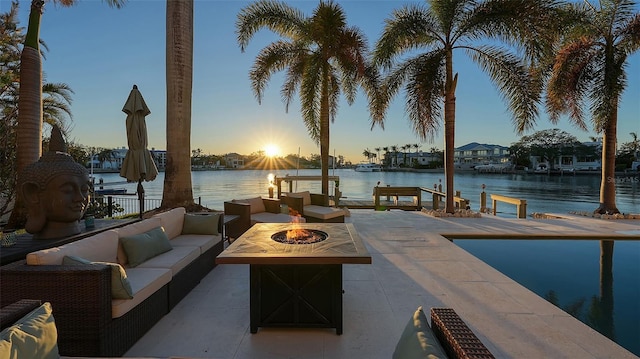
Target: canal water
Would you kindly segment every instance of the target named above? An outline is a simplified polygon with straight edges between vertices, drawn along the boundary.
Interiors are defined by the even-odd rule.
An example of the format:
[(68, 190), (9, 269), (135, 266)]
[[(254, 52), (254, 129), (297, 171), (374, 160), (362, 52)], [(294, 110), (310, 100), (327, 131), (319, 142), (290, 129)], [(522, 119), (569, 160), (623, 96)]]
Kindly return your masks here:
[[(483, 183), (487, 194), (498, 194), (527, 200), (527, 213), (541, 212), (566, 213), (573, 211), (591, 212), (598, 207), (599, 199), (600, 175), (553, 176), (530, 174), (483, 174), (459, 172), (454, 176), (454, 190), (461, 192), (462, 197), (470, 200), (471, 209), (478, 210), (480, 205), (480, 197)], [(285, 171), (247, 170), (192, 171), (193, 197), (200, 198), (202, 205), (212, 209), (222, 210), (224, 201), (234, 199), (268, 195), (269, 174), (281, 177), (288, 175), (320, 175), (320, 170), (292, 170)], [(417, 186), (429, 188), (444, 186), (444, 173), (386, 172), (356, 172), (351, 169), (338, 169), (329, 173), (340, 177), (339, 186), (344, 197), (350, 200), (370, 200), (374, 186)], [(611, 180), (616, 181), (616, 202), (619, 210), (624, 213), (640, 213), (640, 181), (637, 176), (621, 176)], [(122, 184), (123, 178), (116, 173), (95, 174), (96, 180), (103, 179), (105, 183), (121, 182), (107, 188), (126, 188), (130, 194), (136, 192), (136, 183)], [(146, 198), (162, 198), (164, 173), (160, 173), (155, 181), (143, 182)], [(294, 190), (309, 190), (315, 193), (321, 193), (319, 181), (307, 182), (302, 181), (294, 185)], [(501, 216), (516, 216), (515, 206), (504, 204), (498, 207)], [(330, 183), (332, 192), (334, 183)]]
[[(454, 240), (456, 244), (524, 286), (566, 311), (640, 357), (640, 241), (617, 241), (610, 247), (597, 240)], [(592, 212), (599, 204), (600, 177), (596, 175), (554, 176), (527, 174), (481, 174), (460, 172), (455, 175), (454, 189), (470, 201), (471, 209), (478, 210), (483, 183), (487, 194), (498, 194), (527, 200), (527, 213), (551, 213)], [(280, 171), (252, 170), (228, 170), (224, 171), (198, 171), (192, 173), (193, 193), (208, 208), (222, 210), (224, 201), (235, 199), (269, 195), (269, 174), (281, 177), (287, 175), (321, 175), (319, 170)], [(418, 186), (432, 188), (444, 185), (444, 173), (384, 172), (364, 173), (346, 169), (329, 171), (340, 178), (339, 186), (344, 196), (351, 200), (370, 200), (374, 186)], [(619, 210), (624, 213), (640, 214), (640, 182), (636, 176), (616, 176), (616, 202)], [(160, 173), (156, 181), (144, 182), (146, 198), (161, 199), (164, 174)], [(135, 193), (137, 184), (123, 184), (118, 174), (96, 174), (106, 183), (121, 182), (105, 188), (126, 188), (129, 193)], [(301, 182), (294, 185), (294, 190), (321, 193), (319, 182)], [(515, 206), (500, 204), (498, 216), (516, 217)], [(603, 262), (600, 258), (611, 258)]]

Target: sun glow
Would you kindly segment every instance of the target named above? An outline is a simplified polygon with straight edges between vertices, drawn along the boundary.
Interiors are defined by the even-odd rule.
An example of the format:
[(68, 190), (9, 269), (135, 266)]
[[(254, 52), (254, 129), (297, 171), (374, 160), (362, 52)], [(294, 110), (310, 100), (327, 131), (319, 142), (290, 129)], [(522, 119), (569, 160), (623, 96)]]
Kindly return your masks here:
[(265, 145), (264, 152), (267, 157), (275, 157), (279, 155), (280, 151), (279, 147), (277, 145), (271, 144)]

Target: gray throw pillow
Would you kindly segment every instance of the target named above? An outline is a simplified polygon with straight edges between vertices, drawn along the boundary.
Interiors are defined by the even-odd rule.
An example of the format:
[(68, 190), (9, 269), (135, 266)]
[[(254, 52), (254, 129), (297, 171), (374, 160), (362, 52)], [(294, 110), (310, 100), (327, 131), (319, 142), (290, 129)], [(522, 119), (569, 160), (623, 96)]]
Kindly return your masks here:
[(133, 293), (132, 288), (127, 276), (126, 272), (122, 266), (116, 263), (104, 262), (94, 262), (75, 256), (64, 256), (62, 264), (65, 265), (74, 265), (89, 264), (93, 265), (98, 264), (107, 265), (111, 267), (111, 279), (112, 299), (129, 299), (133, 298)]
[(120, 238), (120, 241), (128, 259), (129, 267), (135, 267), (141, 264), (145, 261), (158, 255), (173, 249), (168, 238), (162, 227), (157, 227), (149, 231), (131, 236), (127, 236)]
[(182, 230), (182, 234), (216, 235), (218, 234), (219, 213), (209, 213), (205, 214), (184, 214), (184, 221)]
[(5, 358), (29, 358), (52, 359), (59, 359), (59, 355), (57, 343), (58, 337), (57, 330), (52, 312), (51, 304), (46, 302), (10, 326), (0, 332), (0, 357)]

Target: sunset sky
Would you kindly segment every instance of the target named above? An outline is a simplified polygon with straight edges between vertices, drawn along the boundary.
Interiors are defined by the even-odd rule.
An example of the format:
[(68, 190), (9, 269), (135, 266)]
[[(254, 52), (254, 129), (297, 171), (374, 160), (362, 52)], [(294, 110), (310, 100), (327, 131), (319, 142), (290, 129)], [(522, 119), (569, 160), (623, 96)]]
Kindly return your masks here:
[[(131, 0), (121, 9), (110, 8), (103, 2), (95, 0), (80, 0), (74, 7), (64, 8), (47, 1), (42, 19), (41, 37), (49, 47), (43, 66), (46, 82), (67, 83), (74, 91), (72, 107), (73, 115), (71, 140), (84, 145), (112, 148), (126, 146), (125, 114), (121, 111), (133, 84), (137, 84), (151, 111), (146, 120), (149, 131), (149, 146), (158, 149), (166, 149), (165, 0)], [(278, 38), (266, 30), (254, 36), (245, 53), (241, 52), (234, 32), (237, 13), (250, 2), (195, 0), (194, 55), (191, 147), (207, 154), (222, 154), (233, 152), (248, 154), (266, 149), (279, 150), (279, 154), (319, 154), (319, 148), (310, 139), (301, 119), (298, 96), (287, 114), (279, 93), (283, 76), (273, 76), (260, 106), (251, 91), (248, 74), (257, 53), (265, 46)], [(459, 73), (456, 120), (456, 146), (477, 142), (508, 146), (518, 140), (504, 102), (486, 75), (461, 52), (454, 54), (455, 71)], [(412, 130), (404, 111), (404, 96), (396, 97), (388, 113), (384, 131), (378, 127), (371, 130), (366, 98), (361, 95), (351, 107), (342, 100), (336, 120), (330, 128), (331, 154), (341, 155), (353, 162), (365, 160), (361, 153), (366, 149), (420, 143), (422, 150), (427, 151), (432, 147), (443, 148), (443, 132), (439, 132), (434, 141), (421, 143)], [(353, 1), (338, 1), (346, 11), (348, 24), (359, 27), (367, 36), (371, 47), (378, 38), (385, 22), (393, 10), (409, 2), (393, 1)], [(640, 133), (640, 55), (636, 54), (630, 60), (627, 68), (629, 84), (621, 103), (618, 122), (619, 143), (631, 141), (630, 132)], [(536, 131), (557, 127), (569, 132), (584, 142), (596, 133), (583, 131), (571, 126), (565, 118), (556, 126), (552, 125), (544, 114), (537, 120)], [(317, 1), (291, 1), (291, 5), (310, 15), (317, 5)], [(20, 25), (26, 28), (30, 1), (20, 1)], [(8, 12), (10, 0), (0, 0), (0, 12)]]

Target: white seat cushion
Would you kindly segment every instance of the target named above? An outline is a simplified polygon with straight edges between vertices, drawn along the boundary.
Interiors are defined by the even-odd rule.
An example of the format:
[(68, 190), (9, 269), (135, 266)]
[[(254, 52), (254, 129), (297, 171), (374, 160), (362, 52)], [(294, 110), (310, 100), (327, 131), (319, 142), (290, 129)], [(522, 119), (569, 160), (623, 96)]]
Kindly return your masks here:
[(112, 299), (112, 318), (120, 317), (139, 304), (172, 280), (171, 270), (167, 268), (143, 268), (137, 267), (135, 268), (127, 268), (126, 273), (132, 288), (133, 295), (133, 299)]
[(252, 224), (259, 223), (303, 223), (307, 221), (303, 217), (295, 216), (291, 216), (287, 214), (279, 213), (263, 212), (261, 213), (252, 214), (251, 217)]
[(199, 257), (201, 248), (193, 246), (176, 246), (171, 250), (149, 259), (136, 267), (147, 268), (167, 268), (171, 270), (173, 276)]
[(171, 240), (171, 244), (174, 248), (180, 246), (200, 247), (200, 254), (205, 252), (211, 248), (222, 240), (221, 234), (215, 235), (206, 235), (188, 234), (184, 234), (186, 235), (181, 235)]
[(342, 209), (330, 207), (321, 206), (313, 205), (304, 206), (304, 215), (307, 216), (321, 219), (325, 220), (345, 215), (345, 213)]

